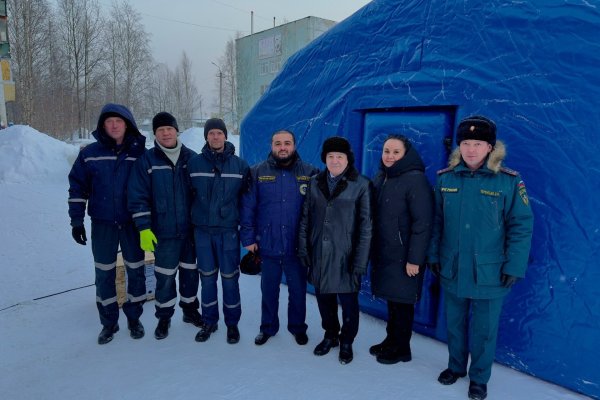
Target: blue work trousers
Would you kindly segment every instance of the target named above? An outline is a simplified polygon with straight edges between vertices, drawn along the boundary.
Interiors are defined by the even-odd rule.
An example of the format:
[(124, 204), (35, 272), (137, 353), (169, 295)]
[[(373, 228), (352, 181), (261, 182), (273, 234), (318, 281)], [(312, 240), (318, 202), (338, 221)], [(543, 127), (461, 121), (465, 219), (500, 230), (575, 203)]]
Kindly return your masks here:
[(302, 267), (297, 257), (292, 256), (278, 258), (262, 257), (261, 274), (261, 287), (262, 297), (261, 312), (262, 310), (260, 331), (268, 334), (271, 336), (275, 335), (279, 329), (279, 320), (278, 315), (279, 303), (280, 285), (282, 278), (282, 274), (285, 274), (286, 283), (288, 287), (288, 321), (287, 330), (293, 334), (306, 333), (307, 327), (305, 322), (306, 314), (306, 301), (307, 273), (306, 268)]
[(102, 326), (112, 326), (117, 323), (119, 316), (115, 282), (117, 253), (120, 246), (127, 276), (127, 298), (123, 306), (123, 311), (129, 320), (138, 320), (143, 313), (143, 305), (147, 299), (145, 281), (145, 270), (144, 251), (140, 248), (139, 233), (133, 223), (121, 225), (92, 221), (91, 243), (95, 266), (96, 301)]
[(185, 238), (158, 239), (155, 249), (155, 267), (156, 287), (155, 316), (159, 319), (170, 319), (174, 313), (174, 307), (177, 300), (176, 275), (178, 275), (180, 300), (179, 305), (185, 314), (199, 309), (199, 302), (197, 296), (199, 284), (199, 275), (196, 263), (196, 258), (192, 234)]
[[(459, 373), (467, 372), (467, 363), (470, 352), (471, 356), (471, 362), (468, 372), (470, 380), (479, 383), (485, 384), (490, 380), (491, 370), (495, 355), (499, 320), (504, 297), (489, 299), (481, 299), (459, 298), (447, 291), (444, 291), (446, 317), (447, 321), (449, 358), (448, 367), (453, 371)], [(470, 315), (470, 351), (469, 350), (469, 313)]]
[(217, 282), (220, 271), (223, 294), (223, 313), (226, 326), (237, 326), (241, 316), (241, 306), (239, 286), (239, 274), (240, 248), (238, 231), (233, 229), (215, 233), (206, 231), (196, 227), (194, 233), (196, 246), (197, 264), (200, 273), (201, 291), (201, 304), (204, 323), (208, 325), (217, 324), (219, 319)]

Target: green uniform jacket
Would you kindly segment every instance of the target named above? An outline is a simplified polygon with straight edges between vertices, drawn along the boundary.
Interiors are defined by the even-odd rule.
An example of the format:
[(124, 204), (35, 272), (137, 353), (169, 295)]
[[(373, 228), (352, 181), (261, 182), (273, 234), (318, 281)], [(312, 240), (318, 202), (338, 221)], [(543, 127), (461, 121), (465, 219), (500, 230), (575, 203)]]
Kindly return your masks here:
[(451, 159), (449, 168), (439, 171), (435, 192), (435, 215), (431, 242), (428, 254), (428, 262), (441, 264), (440, 276), (443, 287), (458, 297), (480, 299), (497, 298), (505, 295), (508, 291), (501, 283), (501, 273), (519, 277), (525, 276), (530, 248), (533, 223), (533, 217), (524, 184), (517, 172), (501, 167), (501, 162), (504, 157), (504, 145), (498, 141), (495, 148), (489, 157), (487, 163), (475, 171), (469, 170), (460, 158), (460, 154), (455, 151)]

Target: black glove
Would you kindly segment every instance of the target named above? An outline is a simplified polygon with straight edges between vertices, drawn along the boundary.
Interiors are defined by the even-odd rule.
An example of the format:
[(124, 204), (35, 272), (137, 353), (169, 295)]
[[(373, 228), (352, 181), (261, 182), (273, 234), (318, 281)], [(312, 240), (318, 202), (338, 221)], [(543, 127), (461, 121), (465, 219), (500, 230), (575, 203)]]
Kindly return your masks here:
[(85, 228), (82, 224), (81, 226), (76, 226), (72, 227), (72, 236), (73, 238), (78, 244), (85, 245), (87, 240)]
[(440, 263), (430, 263), (429, 266), (430, 269), (433, 274), (434, 275), (439, 278), (440, 277), (440, 273), (441, 267)]
[(311, 267), (311, 263), (310, 258), (309, 256), (302, 256), (300, 257), (299, 258), (300, 262), (302, 266), (308, 269)]
[(502, 273), (501, 280), (504, 287), (509, 288), (513, 286), (519, 279), (519, 278), (514, 276)]

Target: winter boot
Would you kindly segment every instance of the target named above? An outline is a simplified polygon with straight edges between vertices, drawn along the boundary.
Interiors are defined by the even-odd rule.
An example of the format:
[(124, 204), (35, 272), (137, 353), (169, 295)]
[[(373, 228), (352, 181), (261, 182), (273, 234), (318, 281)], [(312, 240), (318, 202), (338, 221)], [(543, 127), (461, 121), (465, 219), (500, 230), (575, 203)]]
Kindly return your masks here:
[(135, 319), (137, 320), (128, 320), (128, 328), (130, 331), (130, 336), (134, 339), (139, 339), (143, 337), (145, 333), (145, 332), (144, 328), (139, 319)]
[(227, 343), (231, 344), (235, 344), (239, 342), (240, 338), (240, 334), (237, 326), (233, 325), (227, 327)]
[(482, 384), (471, 381), (469, 387), (468, 395), (469, 399), (476, 400), (484, 400), (487, 396), (487, 386), (486, 384)]
[(170, 323), (170, 319), (159, 319), (158, 324), (154, 332), (154, 336), (157, 340), (161, 340), (167, 337), (169, 333)]
[(218, 328), (218, 324), (204, 324), (200, 329), (195, 338), (195, 341), (200, 342), (205, 342), (210, 338), (211, 334), (215, 332)]
[(102, 345), (105, 344), (109, 343), (113, 338), (113, 334), (119, 331), (119, 326), (120, 325), (116, 324), (112, 326), (104, 326), (100, 333), (98, 337), (98, 344)]
[(446, 385), (450, 385), (455, 383), (458, 379), (467, 376), (466, 372), (461, 373), (457, 373), (448, 368), (440, 373), (438, 380), (441, 384)]
[(392, 344), (392, 341), (389, 335), (385, 337), (385, 338), (381, 343), (374, 345), (369, 348), (369, 353), (372, 355), (377, 356), (382, 353), (382, 352), (385, 348), (386, 347)]
[(339, 358), (339, 362), (342, 364), (346, 364), (350, 363), (353, 359), (353, 354), (352, 345), (348, 343), (341, 343), (340, 347)]
[(183, 322), (185, 323), (189, 323), (199, 328), (201, 328), (203, 324), (201, 314), (196, 310), (184, 310), (183, 313)]
[(339, 344), (339, 340), (336, 336), (335, 338), (324, 338), (315, 348), (313, 352), (314, 354), (318, 356), (322, 356), (328, 353), (333, 348), (337, 347)]
[(406, 349), (402, 348), (405, 346), (389, 346), (391, 347), (386, 347), (377, 355), (376, 359), (379, 363), (386, 364), (395, 364), (399, 362), (406, 362), (411, 361), (412, 358), (410, 348)]

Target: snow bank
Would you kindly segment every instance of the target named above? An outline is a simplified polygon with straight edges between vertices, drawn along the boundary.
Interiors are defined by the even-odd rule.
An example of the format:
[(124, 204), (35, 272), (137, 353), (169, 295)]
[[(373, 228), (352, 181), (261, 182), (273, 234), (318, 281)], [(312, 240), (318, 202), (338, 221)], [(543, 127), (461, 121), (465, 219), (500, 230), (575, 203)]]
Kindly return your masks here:
[(0, 183), (35, 183), (66, 182), (71, 166), (78, 154), (79, 148), (50, 137), (28, 126), (16, 125), (0, 131), (0, 179)]

